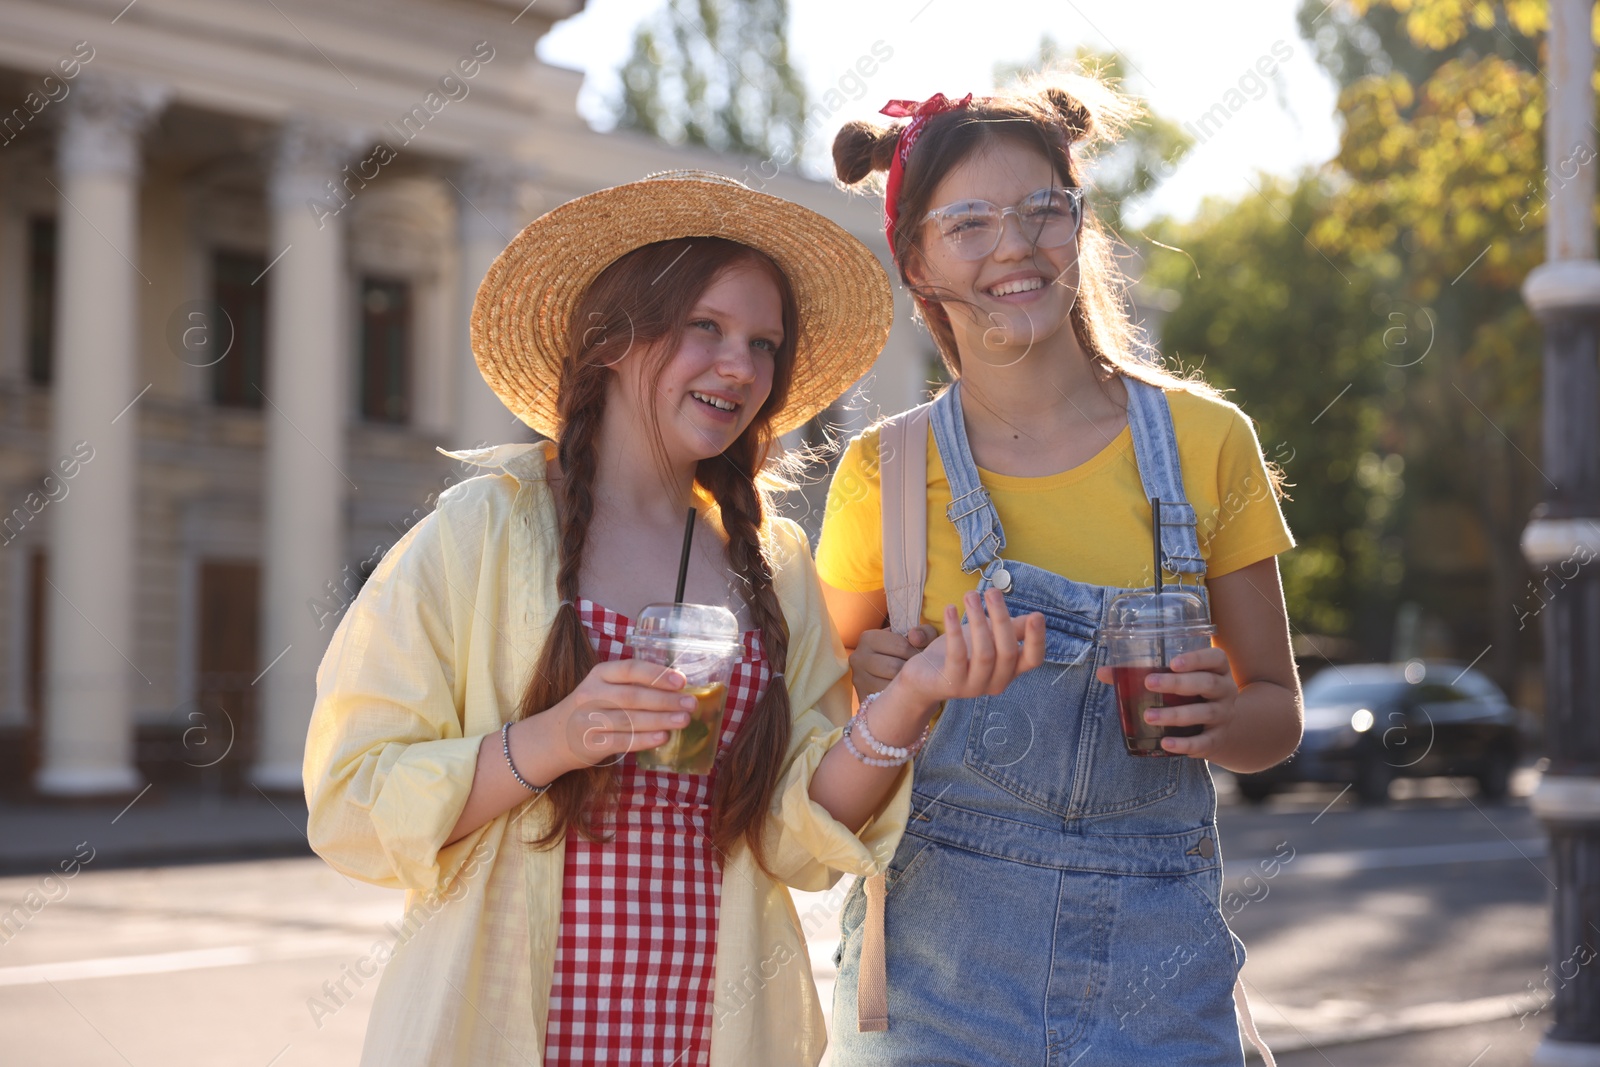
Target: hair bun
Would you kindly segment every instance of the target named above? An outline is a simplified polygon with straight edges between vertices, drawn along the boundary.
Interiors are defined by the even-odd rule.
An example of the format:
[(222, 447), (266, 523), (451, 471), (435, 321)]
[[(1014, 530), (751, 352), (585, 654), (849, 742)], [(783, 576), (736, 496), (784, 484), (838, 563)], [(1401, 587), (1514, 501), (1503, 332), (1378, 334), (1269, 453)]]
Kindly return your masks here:
[(1100, 133), (1093, 112), (1080, 98), (1061, 86), (1048, 86), (1041, 91), (1042, 100), (1060, 117), (1073, 141), (1098, 139)]
[(845, 185), (855, 185), (875, 172), (887, 172), (890, 167), (903, 125), (883, 126), (861, 120), (851, 120), (842, 127), (834, 139), (832, 152), (837, 180)]
[(1091, 143), (1115, 141), (1143, 112), (1142, 104), (1135, 98), (1120, 93), (1102, 77), (1092, 72), (1082, 73), (1057, 69), (1049, 69), (1024, 79), (1019, 89), (1019, 95), (1031, 96), (1036, 105), (1054, 115), (1070, 143), (1086, 142)]

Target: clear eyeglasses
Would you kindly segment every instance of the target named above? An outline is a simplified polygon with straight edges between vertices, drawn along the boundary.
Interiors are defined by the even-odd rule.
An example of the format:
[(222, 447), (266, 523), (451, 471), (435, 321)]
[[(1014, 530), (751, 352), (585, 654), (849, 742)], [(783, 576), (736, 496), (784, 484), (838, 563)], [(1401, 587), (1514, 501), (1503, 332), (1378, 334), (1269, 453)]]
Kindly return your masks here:
[(952, 254), (963, 260), (974, 261), (985, 258), (999, 246), (1006, 215), (1014, 215), (1022, 235), (1031, 245), (1042, 248), (1055, 248), (1069, 243), (1077, 234), (1082, 221), (1083, 190), (1078, 187), (1051, 187), (1035, 191), (1013, 206), (1003, 208), (984, 200), (962, 200), (928, 212), (923, 221), (934, 224)]

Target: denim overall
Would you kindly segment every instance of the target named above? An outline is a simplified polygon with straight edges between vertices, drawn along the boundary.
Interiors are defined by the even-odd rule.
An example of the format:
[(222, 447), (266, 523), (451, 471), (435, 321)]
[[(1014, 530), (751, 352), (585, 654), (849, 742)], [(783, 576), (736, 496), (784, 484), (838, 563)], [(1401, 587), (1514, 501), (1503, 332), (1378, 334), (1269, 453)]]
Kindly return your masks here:
[[(1215, 824), (1215, 793), (1206, 762), (1185, 757), (1134, 757), (1124, 749), (1114, 688), (1094, 678), (1105, 654), (1096, 637), (1110, 599), (1124, 590), (1076, 582), (1023, 562), (1000, 559), (1006, 537), (968, 448), (957, 384), (935, 402), (929, 416), (954, 499), (947, 515), (960, 531), (964, 571), (982, 573), (978, 589), (1001, 588), (1013, 615), (1040, 611), (1046, 618), (1046, 662), (998, 695), (950, 701), (915, 766), (912, 817), (886, 875), (884, 902), (888, 1030), (858, 1031), (856, 1010), (865, 898), (859, 879), (843, 909), (831, 1050), (834, 1067), (1024, 1064), (1069, 1067), (1126, 1067), (1164, 1062), (1192, 1067), (1241, 1067), (1243, 1056), (1232, 991), (1245, 951), (1220, 914), (1221, 857)], [(1205, 596), (1194, 512), (1184, 493), (1170, 410), (1161, 389), (1124, 377), (1136, 460), (1145, 495), (1163, 500), (1163, 567)], [(1061, 522), (1093, 521), (1063, 513)]]

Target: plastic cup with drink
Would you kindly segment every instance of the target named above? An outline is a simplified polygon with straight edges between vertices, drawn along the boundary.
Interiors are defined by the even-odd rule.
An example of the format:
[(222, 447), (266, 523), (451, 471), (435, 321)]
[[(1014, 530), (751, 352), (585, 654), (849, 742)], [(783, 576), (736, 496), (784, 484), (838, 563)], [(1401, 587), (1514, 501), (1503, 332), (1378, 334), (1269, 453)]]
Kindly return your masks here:
[(1162, 738), (1194, 736), (1202, 732), (1202, 725), (1162, 726), (1146, 722), (1145, 713), (1153, 707), (1170, 707), (1202, 702), (1198, 696), (1150, 691), (1145, 683), (1149, 674), (1169, 671), (1171, 660), (1182, 654), (1210, 647), (1214, 630), (1204, 598), (1182, 586), (1163, 589), (1160, 553), (1160, 500), (1152, 500), (1156, 547), (1154, 589), (1122, 593), (1111, 601), (1102, 633), (1115, 686), (1126, 750), (1136, 756), (1178, 756), (1162, 747)]
[(704, 775), (711, 773), (717, 751), (731, 675), (743, 652), (736, 617), (726, 608), (714, 605), (674, 603), (647, 605), (636, 620), (628, 642), (635, 659), (680, 671), (686, 678), (684, 691), (697, 699), (686, 727), (672, 731), (664, 744), (636, 752), (636, 763), (642, 769)]
[(743, 654), (737, 618), (725, 606), (683, 603), (697, 510), (690, 508), (687, 514), (674, 602), (647, 605), (639, 614), (627, 642), (635, 659), (680, 671), (687, 680), (683, 691), (695, 697), (696, 704), (685, 727), (670, 732), (667, 741), (658, 746), (636, 752), (636, 765), (643, 769), (705, 775), (712, 771), (718, 748), (731, 673)]

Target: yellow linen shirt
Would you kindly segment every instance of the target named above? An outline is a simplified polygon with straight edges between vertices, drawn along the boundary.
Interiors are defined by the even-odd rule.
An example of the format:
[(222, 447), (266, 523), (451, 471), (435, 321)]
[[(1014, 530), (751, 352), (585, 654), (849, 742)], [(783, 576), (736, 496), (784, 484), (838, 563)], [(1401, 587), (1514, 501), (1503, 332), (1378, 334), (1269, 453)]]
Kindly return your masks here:
[[(373, 1067), (541, 1064), (562, 898), (564, 844), (541, 850), (531, 846), (548, 825), (549, 803), (535, 797), (448, 847), (441, 847), (466, 803), (481, 741), (514, 714), (556, 608), (557, 518), (545, 474), (550, 445), (509, 444), (447, 455), (495, 471), (463, 481), (441, 494), (437, 507), (389, 549), (341, 621), (320, 664), (303, 770), (313, 850), (346, 876), (406, 891), (406, 912), (391, 949), (368, 965), (386, 965), (371, 1010), (362, 1062)], [(810, 778), (850, 713), (850, 684), (841, 646), (825, 610), (805, 536), (794, 522), (773, 518), (763, 532), (776, 566), (775, 587), (790, 629), (786, 678), (794, 715), (788, 754), (765, 830), (769, 862), (783, 883), (811, 892), (828, 888), (842, 872), (869, 876), (888, 866), (910, 811), (909, 767), (884, 808), (857, 837), (809, 798)], [(722, 874), (710, 1061), (716, 1067), (762, 1063), (814, 1067), (826, 1044), (824, 1022), (798, 917), (787, 890), (760, 870), (742, 843), (727, 855)]]

